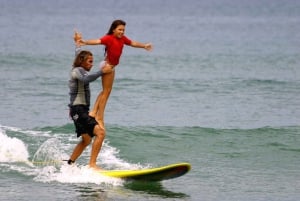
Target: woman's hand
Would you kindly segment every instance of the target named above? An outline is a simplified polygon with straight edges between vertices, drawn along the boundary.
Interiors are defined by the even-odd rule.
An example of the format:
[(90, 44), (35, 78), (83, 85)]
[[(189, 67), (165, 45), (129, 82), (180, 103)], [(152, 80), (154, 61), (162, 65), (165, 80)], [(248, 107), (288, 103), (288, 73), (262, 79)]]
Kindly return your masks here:
[(80, 46), (83, 45), (79, 42), (82, 40), (82, 34), (79, 32), (78, 32), (75, 30), (73, 38), (76, 45), (76, 46)]
[(77, 42), (81, 40), (82, 39), (82, 35), (79, 31), (78, 33), (75, 29), (73, 40), (74, 39), (75, 42)]
[(150, 43), (146, 43), (144, 47), (144, 49), (148, 50), (146, 51), (151, 51), (153, 48), (152, 44)]

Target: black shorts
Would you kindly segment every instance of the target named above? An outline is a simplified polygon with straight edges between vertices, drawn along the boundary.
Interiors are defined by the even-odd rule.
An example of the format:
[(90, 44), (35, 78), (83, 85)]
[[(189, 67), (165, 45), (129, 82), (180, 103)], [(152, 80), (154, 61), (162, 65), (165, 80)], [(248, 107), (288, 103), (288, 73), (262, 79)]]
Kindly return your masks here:
[(87, 106), (83, 105), (78, 105), (74, 106), (71, 106), (70, 109), (70, 115), (74, 123), (76, 129), (77, 137), (79, 137), (83, 134), (89, 134), (92, 138), (94, 135), (93, 131), (95, 126), (96, 125), (97, 125), (96, 119), (90, 116), (89, 115), (89, 109)]

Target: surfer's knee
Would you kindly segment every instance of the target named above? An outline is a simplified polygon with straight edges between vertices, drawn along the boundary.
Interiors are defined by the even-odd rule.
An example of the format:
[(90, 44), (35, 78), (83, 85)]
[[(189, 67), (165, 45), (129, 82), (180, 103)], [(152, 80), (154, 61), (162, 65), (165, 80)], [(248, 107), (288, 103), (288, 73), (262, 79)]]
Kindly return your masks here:
[(112, 90), (112, 87), (107, 87), (103, 88), (103, 89), (102, 93), (104, 97), (109, 97)]
[(91, 142), (91, 137), (87, 134), (83, 135), (82, 136), (82, 141), (81, 142), (84, 147), (88, 146)]
[(98, 137), (103, 137), (104, 138), (105, 137), (105, 133), (106, 133), (104, 128), (100, 127), (100, 125), (96, 125), (94, 129), (94, 135)]

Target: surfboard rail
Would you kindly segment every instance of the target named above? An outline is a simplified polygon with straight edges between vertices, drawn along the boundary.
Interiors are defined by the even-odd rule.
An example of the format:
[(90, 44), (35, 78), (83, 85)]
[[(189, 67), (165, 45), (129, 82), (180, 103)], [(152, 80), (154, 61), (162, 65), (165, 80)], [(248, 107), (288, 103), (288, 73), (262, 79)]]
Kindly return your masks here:
[(191, 168), (191, 164), (187, 163), (174, 163), (176, 164), (172, 164), (164, 166), (153, 168), (148, 169), (128, 170), (101, 170), (96, 172), (100, 174), (111, 177), (119, 178), (127, 180), (151, 181), (159, 181), (176, 178), (181, 176), (187, 173)]

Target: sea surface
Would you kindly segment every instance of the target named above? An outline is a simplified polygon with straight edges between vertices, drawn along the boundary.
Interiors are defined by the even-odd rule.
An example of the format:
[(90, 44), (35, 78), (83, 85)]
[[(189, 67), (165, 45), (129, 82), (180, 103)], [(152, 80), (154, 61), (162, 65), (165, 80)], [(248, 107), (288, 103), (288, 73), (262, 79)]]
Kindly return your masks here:
[[(0, 150), (0, 201), (12, 200), (117, 201), (159, 201), (164, 200), (207, 201), (300, 201), (300, 1), (294, 0), (134, 0), (127, 1), (121, 0), (101, 1), (93, 0), (35, 1), (1, 0), (0, 5)], [(68, 115), (68, 79), (74, 56), (73, 31), (81, 31), (85, 39), (99, 38), (107, 32), (111, 23), (115, 19), (126, 20), (126, 35), (133, 40), (153, 43), (153, 52), (128, 47), (124, 48), (121, 61), (117, 68), (114, 86), (105, 111), (106, 138), (97, 162), (103, 169), (137, 169), (155, 167), (180, 162), (190, 162), (193, 170), (181, 177), (157, 183), (126, 182), (122, 180), (102, 177), (87, 168), (90, 152), (90, 146), (72, 167), (61, 161), (67, 159), (80, 139), (76, 138), (73, 124)], [(98, 68), (98, 64), (103, 58), (104, 46), (87, 46), (94, 54), (95, 65), (92, 71)], [(93, 103), (101, 89), (101, 81), (97, 80), (91, 84)]]

